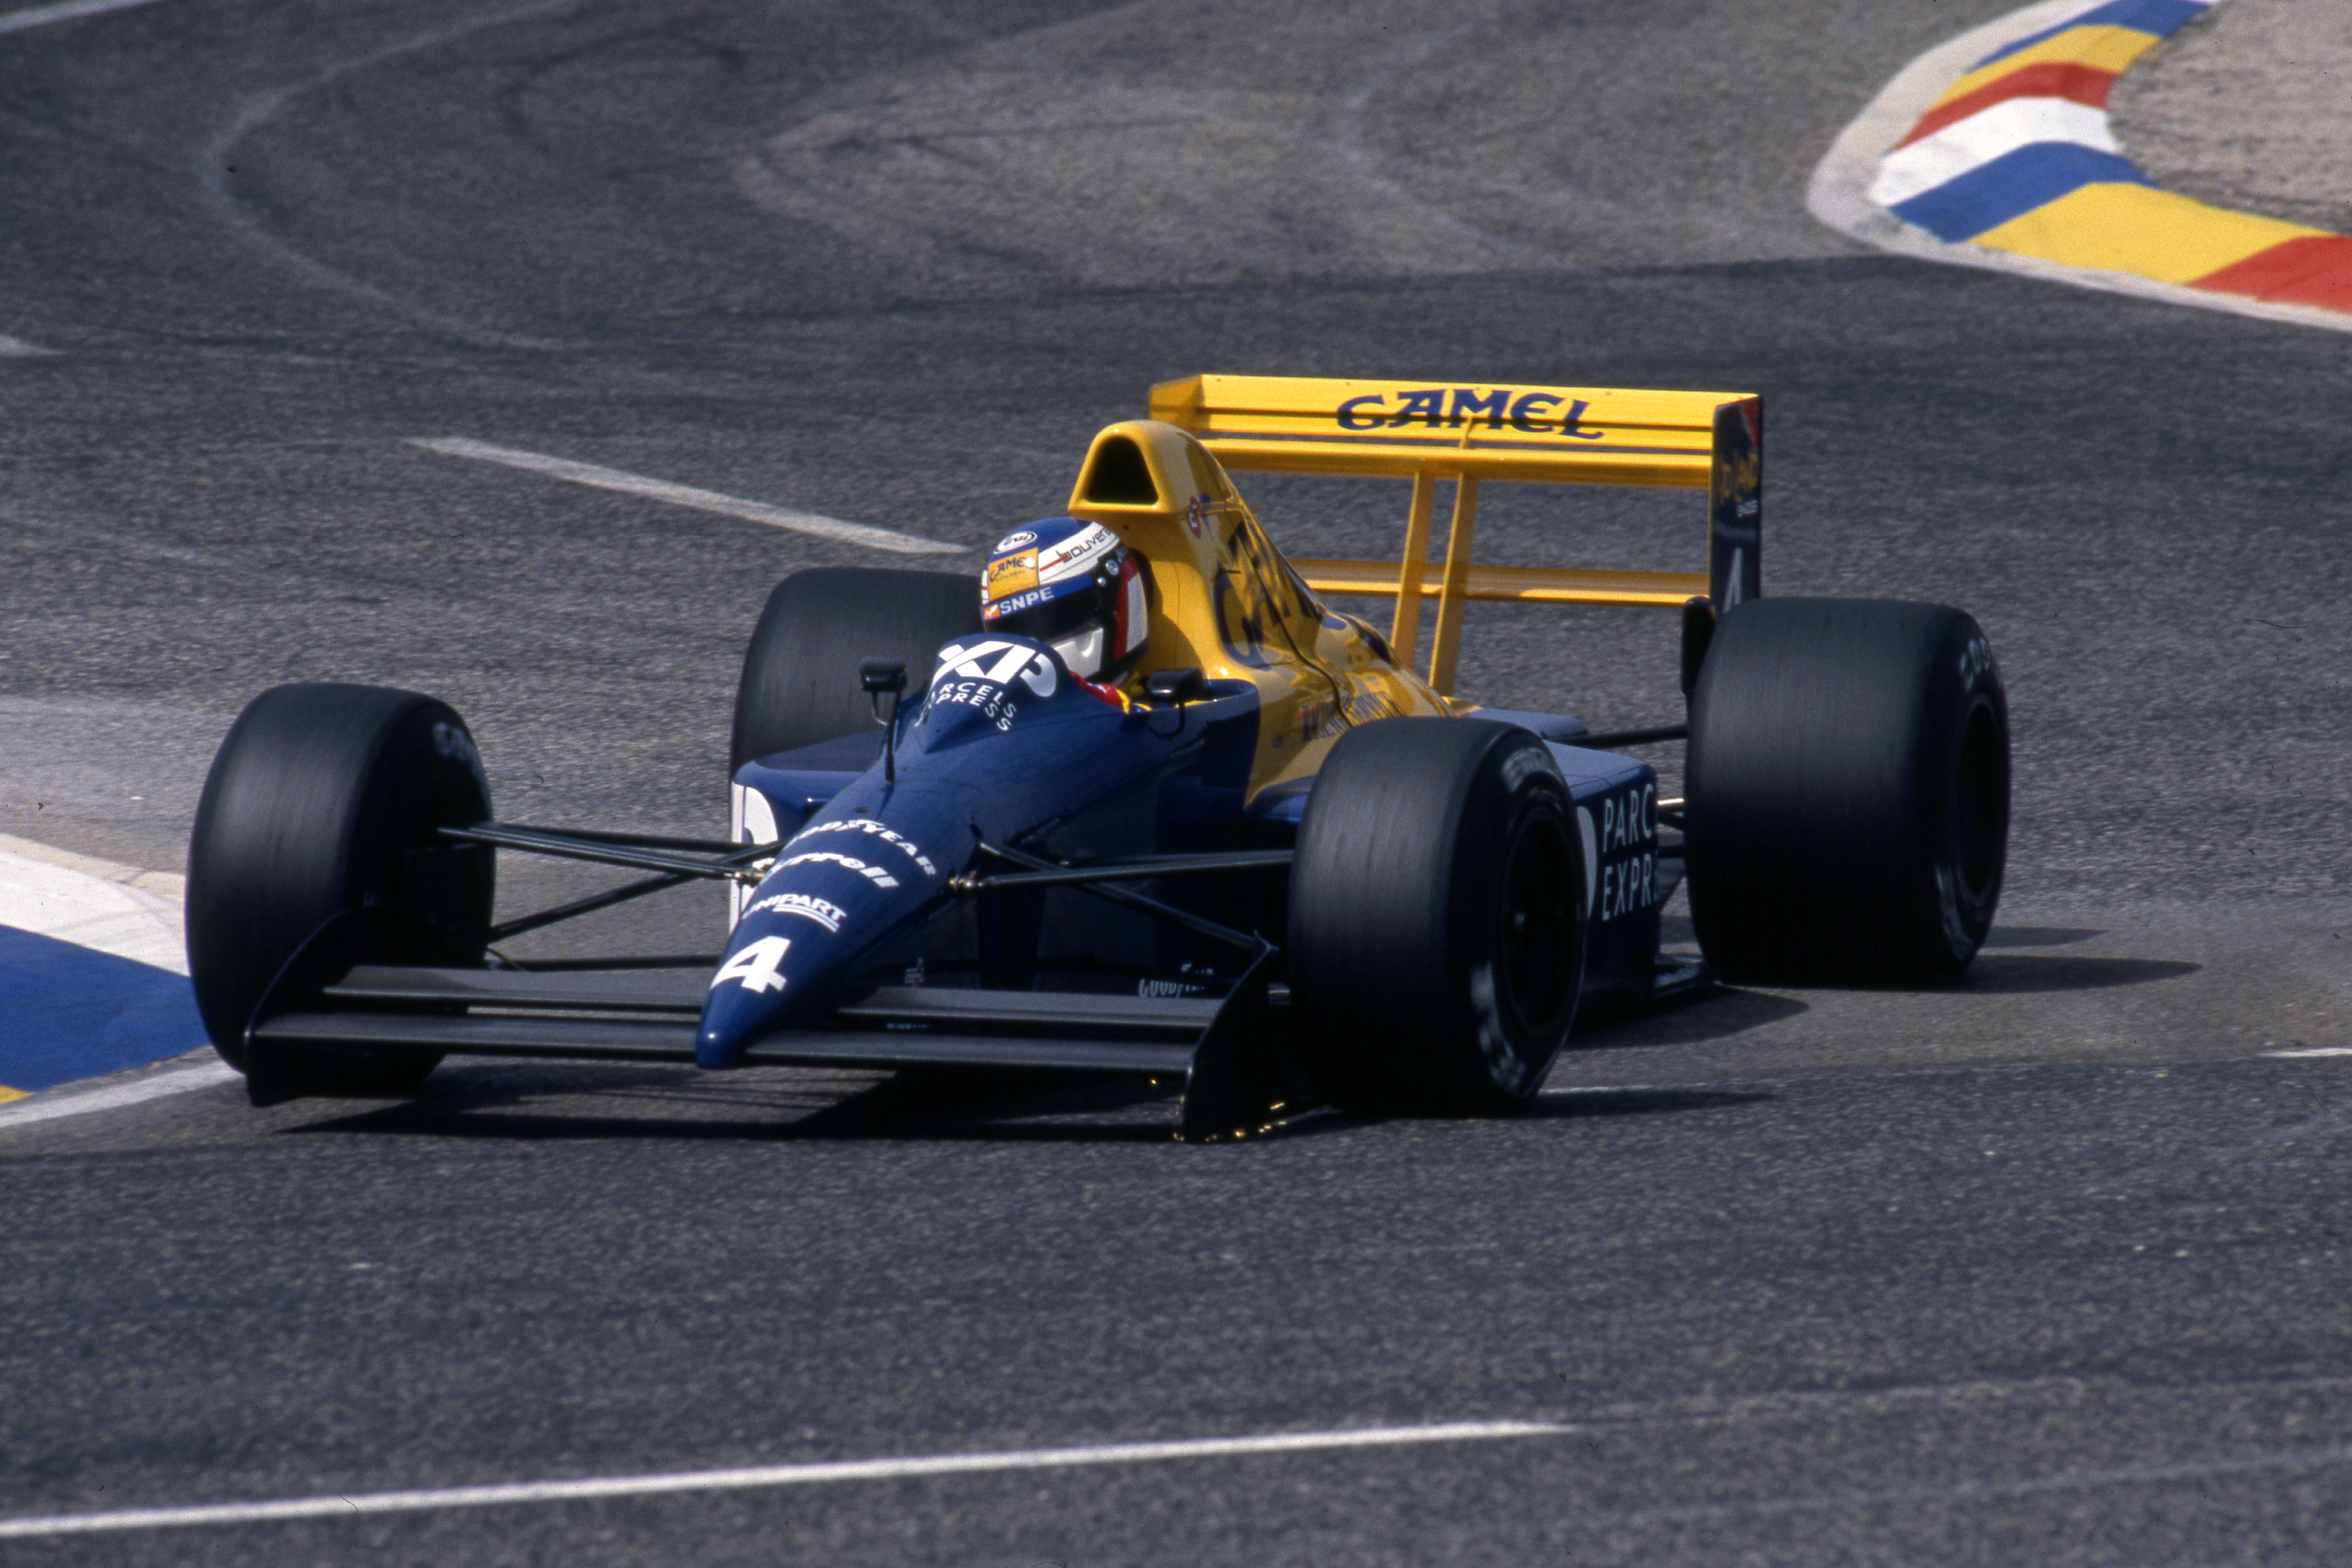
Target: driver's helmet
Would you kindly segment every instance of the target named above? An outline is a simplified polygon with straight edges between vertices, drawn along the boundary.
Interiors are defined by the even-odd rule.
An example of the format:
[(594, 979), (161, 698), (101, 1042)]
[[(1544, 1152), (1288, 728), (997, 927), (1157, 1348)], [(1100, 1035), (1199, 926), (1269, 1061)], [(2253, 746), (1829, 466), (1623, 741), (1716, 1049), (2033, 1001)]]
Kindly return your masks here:
[(1131, 669), (1142, 653), (1148, 631), (1142, 561), (1104, 525), (1064, 517), (1039, 521), (1015, 530), (996, 543), (984, 574), (982, 593), (982, 619), (987, 630), (1021, 636), (1051, 645), (1076, 677), (1115, 684)]

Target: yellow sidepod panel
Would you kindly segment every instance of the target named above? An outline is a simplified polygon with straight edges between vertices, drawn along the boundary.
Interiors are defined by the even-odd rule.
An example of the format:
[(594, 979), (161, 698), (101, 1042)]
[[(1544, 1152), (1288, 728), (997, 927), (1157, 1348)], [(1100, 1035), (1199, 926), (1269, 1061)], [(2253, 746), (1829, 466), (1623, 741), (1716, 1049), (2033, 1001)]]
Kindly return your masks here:
[(1423, 680), (1397, 668), (1360, 622), (1328, 612), (1275, 547), (1216, 458), (1191, 435), (1169, 424), (1145, 420), (1116, 424), (1098, 434), (1090, 447), (1067, 509), (1070, 515), (1108, 526), (1150, 563), (1150, 632), (1141, 670), (1200, 667), (1210, 679), (1248, 680), (1258, 687), (1264, 711), (1249, 793), (1314, 773), (1328, 748), (1347, 726), (1385, 717), (1456, 712)]

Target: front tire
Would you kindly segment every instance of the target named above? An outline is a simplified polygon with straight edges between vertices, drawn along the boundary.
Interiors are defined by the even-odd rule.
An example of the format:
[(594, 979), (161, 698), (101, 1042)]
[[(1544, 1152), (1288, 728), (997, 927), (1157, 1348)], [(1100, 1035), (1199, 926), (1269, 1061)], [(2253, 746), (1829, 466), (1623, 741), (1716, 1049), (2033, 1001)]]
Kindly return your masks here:
[(1969, 615), (1948, 606), (1888, 601), (1765, 598), (1740, 605), (1724, 618), (1710, 646), (1693, 700), (1685, 786), (1687, 873), (1694, 925), (1705, 957), (1727, 979), (1756, 984), (1936, 984), (1958, 979), (1989, 932), (2004, 876), (2011, 774), (2005, 691), (1986, 636)]
[(740, 674), (730, 744), (730, 774), (749, 761), (847, 735), (877, 735), (870, 702), (858, 679), (858, 664), (867, 658), (889, 658), (905, 663), (915, 692), (926, 685), (940, 646), (980, 630), (978, 579), (973, 575), (895, 569), (835, 567), (802, 571), (782, 581), (772, 592), (749, 645)]
[[(231, 729), (215, 757), (201, 795), (189, 852), (184, 912), (190, 973), (199, 1013), (220, 1056), (240, 1072), (251, 1072), (247, 1044), (257, 1009), (289, 963), (330, 920), (355, 910), (375, 910), (363, 962), (479, 965), (494, 894), (492, 850), (439, 840), (436, 829), (488, 820), (490, 797), (478, 752), (463, 720), (443, 702), (416, 693), (356, 685), (306, 683), (277, 687), (254, 699)], [(389, 1049), (305, 1061), (301, 1089), (318, 1093), (400, 1093), (423, 1079), (439, 1060), (438, 1053)]]
[(1299, 833), (1292, 870), (1288, 960), (1296, 1033), (1310, 1076), (1342, 1108), (1378, 1114), (1506, 1111), (1535, 1095), (1571, 1026), (1582, 981), (1586, 913), (1581, 841), (1568, 788), (1543, 742), (1517, 727), (1472, 719), (1395, 719), (1352, 730), (1339, 741), (1318, 773)]

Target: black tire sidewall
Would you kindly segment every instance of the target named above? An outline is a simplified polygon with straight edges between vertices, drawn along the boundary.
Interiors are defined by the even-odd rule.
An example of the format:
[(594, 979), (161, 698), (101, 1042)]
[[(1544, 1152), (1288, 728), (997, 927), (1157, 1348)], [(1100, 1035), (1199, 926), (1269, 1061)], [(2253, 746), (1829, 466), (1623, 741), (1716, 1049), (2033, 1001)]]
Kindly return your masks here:
[(244, 1038), (257, 1004), (294, 954), (334, 916), (373, 905), (398, 910), (373, 929), (366, 959), (385, 963), (478, 963), (495, 892), (492, 851), (440, 844), (434, 830), (489, 817), (489, 788), (466, 722), (448, 705), (421, 694), (373, 687), (305, 683), (272, 689), (251, 702), (221, 744), (201, 795), (189, 852), (185, 924), (192, 984), (207, 1030), (224, 1058), (242, 1069)]
[(784, 579), (772, 591), (750, 640), (739, 677), (730, 742), (730, 773), (749, 761), (843, 736), (874, 731), (871, 701), (858, 681), (858, 665), (867, 658), (894, 658), (906, 664), (911, 693), (924, 689), (941, 645), (980, 631), (979, 581), (974, 575), (887, 568), (831, 567), (805, 570)]
[[(1302, 826), (1293, 867), (1288, 953), (1297, 1027), (1311, 1075), (1341, 1105), (1367, 1111), (1489, 1112), (1532, 1096), (1572, 1022), (1581, 973), (1585, 917), (1580, 839), (1566, 784), (1538, 737), (1511, 726), (1476, 720), (1390, 720), (1349, 732), (1326, 759)], [(1503, 973), (1498, 927), (1515, 842), (1527, 853), (1547, 846), (1559, 873), (1559, 1005), (1535, 1028), (1508, 1002), (1515, 990)]]
[(1936, 657), (1948, 668), (1960, 670), (1961, 679), (1948, 685), (1939, 679), (1929, 700), (1933, 715), (1927, 735), (1938, 788), (1928, 850), (1938, 900), (1936, 915), (1945, 941), (1941, 952), (1923, 952), (1922, 965), (1940, 979), (1955, 978), (1966, 968), (1990, 932), (2004, 882), (2011, 781), (2006, 691), (1989, 641), (1972, 618), (1956, 612)]
[[(1940, 984), (1958, 976), (1988, 933), (2001, 888), (2007, 831), (2009, 764), (2006, 694), (1987, 638), (1970, 616), (1948, 606), (1891, 601), (1775, 599), (1750, 602), (1726, 616), (1710, 647), (1694, 699), (1686, 777), (1688, 873), (1693, 920), (1705, 954), (1727, 979), (1759, 984)], [(1974, 854), (1963, 841), (1964, 799), (1979, 805)]]

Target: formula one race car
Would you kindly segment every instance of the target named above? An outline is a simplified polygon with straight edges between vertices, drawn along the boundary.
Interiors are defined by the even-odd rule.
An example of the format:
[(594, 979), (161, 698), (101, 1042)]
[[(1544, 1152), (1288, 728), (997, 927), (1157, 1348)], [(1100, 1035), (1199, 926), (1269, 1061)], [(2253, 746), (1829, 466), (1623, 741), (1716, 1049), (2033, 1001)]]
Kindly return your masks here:
[[(303, 1093), (398, 1093), (448, 1055), (895, 1068), (950, 1064), (1182, 1078), (1185, 1136), (1249, 1131), (1318, 1101), (1372, 1113), (1504, 1110), (1534, 1095), (1586, 1000), (1645, 1005), (1713, 982), (1934, 984), (1958, 977), (1988, 931), (2003, 876), (2011, 778), (2004, 691), (1988, 641), (1968, 615), (1941, 605), (1760, 596), (1761, 404), (1752, 395), (1203, 376), (1154, 389), (1150, 417), (1097, 435), (1067, 503), (1073, 524), (1100, 524), (1143, 563), (1128, 585), (1146, 626), (1123, 689), (1080, 679), (1054, 642), (983, 626), (971, 577), (856, 568), (802, 572), (777, 586), (750, 643), (733, 713), (733, 834), (724, 841), (524, 826), (496, 820), (481, 761), (459, 715), (424, 695), (315, 683), (265, 691), (227, 735), (205, 784), (190, 852), (185, 917), (194, 990), (213, 1041), (261, 1103)], [(1569, 716), (1474, 709), (1450, 696), (1467, 599), (1658, 605), (1679, 614), (1686, 722), (1600, 736)], [(1480, 567), (1470, 557), (1483, 481), (1690, 486), (1711, 495), (1705, 574)], [(1395, 477), (1412, 487), (1400, 562), (1285, 561), (1227, 476), (1233, 470)], [(695, 879), (730, 883), (735, 917), (722, 951), (696, 960), (516, 963), (500, 951), (520, 933)], [(647, 876), (555, 909), (495, 921), (493, 857), (501, 849), (602, 862)], [(1623, 748), (1687, 738), (1685, 796), (1660, 799), (1655, 773)], [(1701, 959), (1660, 953), (1660, 906), (1685, 881)], [(1389, 634), (1321, 602), (1346, 594), (1395, 598)], [(1444, 566), (1427, 561), (1438, 485), (1454, 496)], [(1427, 596), (1436, 611), (1427, 673), (1411, 668)], [(1013, 537), (991, 575), (1040, 570)]]

